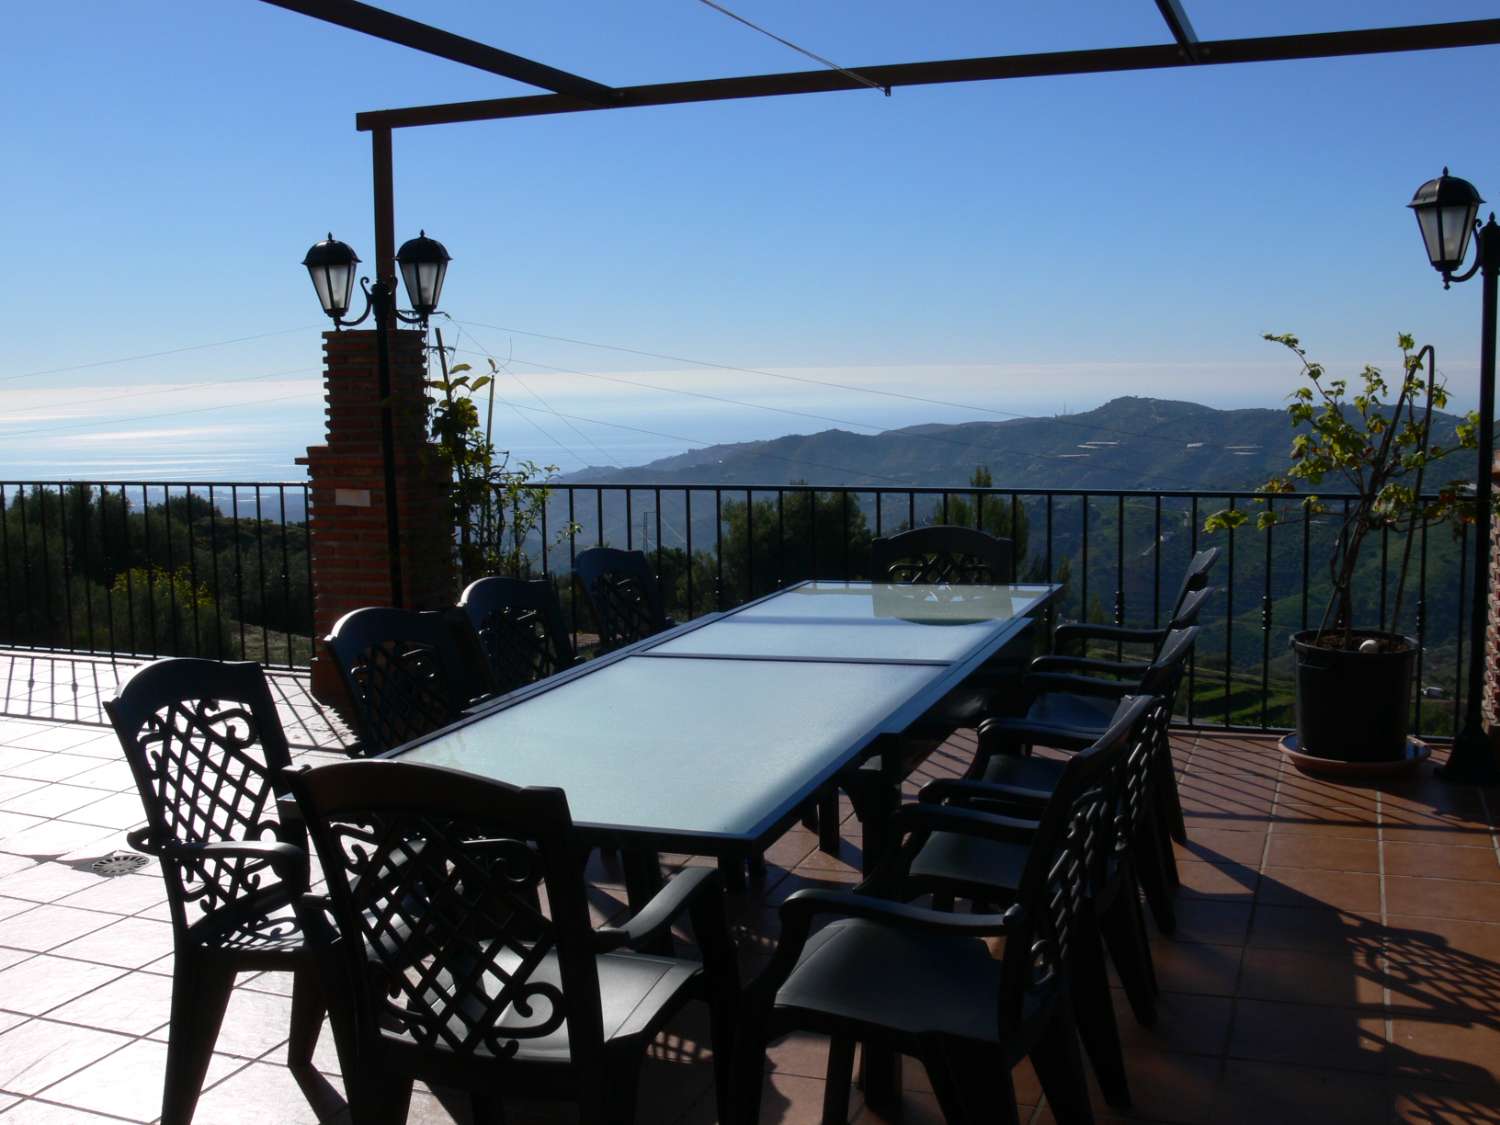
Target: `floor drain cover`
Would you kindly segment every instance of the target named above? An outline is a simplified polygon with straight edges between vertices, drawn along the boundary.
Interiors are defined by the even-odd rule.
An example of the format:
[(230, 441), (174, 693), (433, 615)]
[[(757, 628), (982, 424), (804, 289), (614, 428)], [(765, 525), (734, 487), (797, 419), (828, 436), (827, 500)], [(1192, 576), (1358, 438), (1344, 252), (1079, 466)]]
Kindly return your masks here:
[(99, 875), (108, 877), (123, 876), (140, 870), (149, 863), (149, 857), (140, 854), (120, 852), (96, 860), (90, 868)]

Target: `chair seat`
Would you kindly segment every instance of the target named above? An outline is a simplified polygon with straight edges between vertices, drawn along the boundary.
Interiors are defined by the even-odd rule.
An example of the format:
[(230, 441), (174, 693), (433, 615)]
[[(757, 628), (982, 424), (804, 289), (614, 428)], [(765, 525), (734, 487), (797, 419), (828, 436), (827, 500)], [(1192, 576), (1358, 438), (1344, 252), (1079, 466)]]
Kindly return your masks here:
[(305, 953), (304, 934), (291, 905), (287, 904), (264, 913), (254, 914), (228, 922), (222, 917), (210, 919), (189, 928), (188, 937), (197, 948), (206, 952), (230, 955), (239, 961), (261, 955), (278, 960)]
[(857, 919), (844, 919), (830, 924), (809, 938), (798, 962), (776, 995), (776, 1008), (792, 1008), (835, 1023), (850, 1022), (887, 1028), (903, 1036), (949, 1035), (984, 1043), (999, 1043), (1000, 1031), (995, 1000), (999, 990), (1003, 941), (997, 941), (993, 955), (987, 943), (974, 938), (906, 932), (894, 927)]
[(947, 884), (950, 890), (962, 893), (956, 885), (975, 889), (981, 896), (1004, 901), (1009, 897), (1004, 895), (982, 896), (985, 889), (1013, 890), (1019, 886), (1029, 852), (1027, 845), (950, 832), (933, 832), (911, 863), (910, 876), (921, 885), (934, 881)]
[[(625, 952), (601, 954), (596, 957), (602, 1014), (602, 1026), (605, 1042), (653, 1036), (681, 999), (684, 991), (694, 987), (703, 967), (699, 962)], [(542, 1036), (518, 1039), (518, 1049), (513, 1058), (523, 1061), (566, 1063), (570, 1058), (567, 1021)], [(496, 1022), (500, 1028), (525, 1028), (546, 1020), (550, 1012), (546, 998), (533, 996), (530, 1015), (521, 1015), (512, 1004)], [(550, 952), (526, 978), (528, 991), (539, 985), (561, 989), (561, 979), (556, 952)], [(510, 972), (521, 964), (521, 952), (508, 948), (495, 959), (500, 970)], [(448, 1025), (455, 1035), (464, 1035), (463, 1024), (456, 1015)], [(445, 973), (439, 979), (444, 988), (451, 987), (451, 978)], [(498, 990), (498, 982), (490, 975), (491, 992)]]
[(982, 781), (1047, 792), (1053, 791), (1061, 778), (1066, 765), (1066, 759), (1006, 754), (996, 754), (991, 757), (982, 777)]
[(1107, 729), (1119, 703), (1117, 698), (1049, 691), (1038, 697), (1027, 710), (1025, 718), (1028, 723), (1074, 729), (1096, 729), (1101, 733)]

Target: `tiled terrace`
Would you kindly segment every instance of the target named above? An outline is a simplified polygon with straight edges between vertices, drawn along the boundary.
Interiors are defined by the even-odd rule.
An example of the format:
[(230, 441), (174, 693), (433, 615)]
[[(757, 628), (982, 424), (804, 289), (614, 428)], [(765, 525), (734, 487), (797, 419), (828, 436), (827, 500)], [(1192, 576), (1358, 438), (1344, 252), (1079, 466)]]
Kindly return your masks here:
[[(1372, 789), (1320, 784), (1283, 767), (1271, 740), (1185, 733), (1175, 740), (1193, 842), (1179, 854), (1183, 879), (1177, 934), (1154, 941), (1162, 994), (1156, 1026), (1141, 1029), (1120, 1005), (1137, 1108), (1131, 1119), (1170, 1122), (1500, 1122), (1500, 869), (1494, 825), (1500, 793), (1448, 788), (1430, 778)], [(103, 878), (88, 865), (123, 844), (123, 831), (142, 819), (127, 770), (107, 729), (85, 724), (100, 687), (74, 692), (72, 723), (0, 718), (0, 1124), (152, 1122), (159, 1106), (170, 983), (171, 937), (161, 883), (154, 871)], [(320, 1044), (319, 1073), (295, 1078), (283, 1064), (289, 1004), (285, 979), (264, 975), (243, 979), (228, 1012), (196, 1121), (201, 1124), (347, 1122), (332, 1050)], [(825, 857), (810, 834), (797, 828), (773, 848), (766, 882), (732, 903), (748, 972), (758, 968), (775, 927), (774, 904), (800, 886), (853, 882), (859, 829), (846, 819), (846, 855)], [(698, 1046), (704, 1021), (695, 1013), (658, 1043), (648, 1068), (639, 1119), (646, 1125), (696, 1125), (714, 1120), (708, 1064)], [(823, 1044), (809, 1037), (775, 1047), (763, 1121), (815, 1123), (821, 1102)], [(940, 1121), (919, 1067), (905, 1067), (904, 1121)], [(1051, 1121), (1034, 1077), (1024, 1063), (1016, 1081), (1025, 1120)], [(920, 779), (962, 769), (970, 745), (958, 736), (932, 758)], [(412, 1122), (465, 1121), (434, 1095), (418, 1093)], [(282, 702), (309, 733), (321, 721), (293, 681)], [(601, 868), (599, 906), (618, 911), (624, 890)], [(513, 1121), (569, 1121), (568, 1110), (534, 1108), (511, 1114)], [(53, 691), (67, 677), (35, 672), (29, 677)], [(851, 1120), (877, 1122), (855, 1095)], [(20, 710), (15, 670), (5, 711)]]

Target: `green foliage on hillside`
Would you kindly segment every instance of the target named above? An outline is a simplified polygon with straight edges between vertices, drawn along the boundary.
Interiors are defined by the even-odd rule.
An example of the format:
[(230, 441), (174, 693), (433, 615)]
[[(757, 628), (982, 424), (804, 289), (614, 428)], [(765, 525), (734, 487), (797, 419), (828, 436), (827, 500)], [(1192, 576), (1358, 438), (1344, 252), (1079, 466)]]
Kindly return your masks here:
[(310, 654), (311, 605), (305, 524), (224, 514), (201, 495), (174, 495), (154, 504), (82, 483), (64, 486), (23, 488), (9, 495), (0, 524), (0, 643), (146, 654), (260, 658), (268, 652), (305, 663)]

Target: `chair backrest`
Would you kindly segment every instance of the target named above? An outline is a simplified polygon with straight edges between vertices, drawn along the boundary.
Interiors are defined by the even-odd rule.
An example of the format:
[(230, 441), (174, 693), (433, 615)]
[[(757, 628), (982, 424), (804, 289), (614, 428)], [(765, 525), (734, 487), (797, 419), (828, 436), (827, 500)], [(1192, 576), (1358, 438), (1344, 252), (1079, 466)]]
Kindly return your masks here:
[(666, 616), (659, 584), (643, 552), (597, 547), (580, 552), (574, 561), (574, 575), (590, 607), (600, 638), (600, 648), (607, 652), (661, 631), (666, 627)]
[[(141, 666), (103, 706), (117, 734), (144, 806), (150, 839), (156, 845), (258, 840), (281, 835), (272, 780), (291, 763), (284, 732), (261, 667), (253, 662), (227, 663), (179, 656)], [(173, 920), (179, 934), (190, 926), (213, 927), (226, 914), (255, 915), (276, 896), (281, 885), (265, 861), (240, 859), (206, 862), (162, 857), (161, 865)]]
[(1186, 594), (1177, 607), (1167, 627), (1170, 630), (1187, 628), (1196, 625), (1203, 607), (1217, 591), (1215, 587), (1204, 586)]
[(1166, 701), (1169, 711), (1175, 700), (1175, 695), (1185, 670), (1186, 664), (1202, 628), (1195, 625), (1169, 631), (1155, 657), (1142, 676), (1138, 688), (1141, 693), (1158, 696)]
[(495, 692), (509, 692), (569, 667), (573, 662), (573, 653), (562, 618), (558, 595), (549, 580), (528, 581), (506, 577), (485, 577), (466, 587), (459, 602), (476, 632)]
[(1001, 974), (1001, 1026), (1017, 1027), (1029, 997), (1044, 998), (1063, 981), (1079, 922), (1115, 851), (1120, 827), (1118, 813), (1133, 733), (1139, 730), (1154, 701), (1149, 695), (1123, 698), (1108, 728), (1091, 747), (1070, 757), (1039, 821), (1017, 891), (1018, 918), (1014, 930), (1006, 935)]
[(456, 720), (471, 701), (467, 689), (472, 680), (465, 668), (452, 621), (443, 612), (421, 612), (383, 607), (358, 609), (340, 618), (323, 642), (338, 669), (352, 706), (361, 741), (362, 754), (384, 753)]
[(1208, 581), (1208, 577), (1220, 554), (1220, 547), (1209, 547), (1197, 552), (1189, 562), (1173, 604), (1172, 614), (1174, 618), (1178, 616), (1188, 595), (1205, 587)]
[(589, 852), (576, 838), (564, 792), (554, 788), (518, 788), (447, 769), (384, 759), (338, 763), (286, 774), (286, 784), (296, 796), (325, 875), (352, 1004), (356, 1050), (364, 1057), (421, 1077), (425, 1068), (510, 1058), (526, 1040), (555, 1033), (566, 1019), (570, 1060), (586, 1067), (599, 1058), (603, 1037), (595, 951), (583, 877)]
[(1007, 584), (1014, 581), (1015, 572), (1012, 541), (971, 528), (951, 525), (934, 525), (911, 529), (889, 537), (877, 538), (871, 543), (871, 574), (874, 581), (908, 584)]

